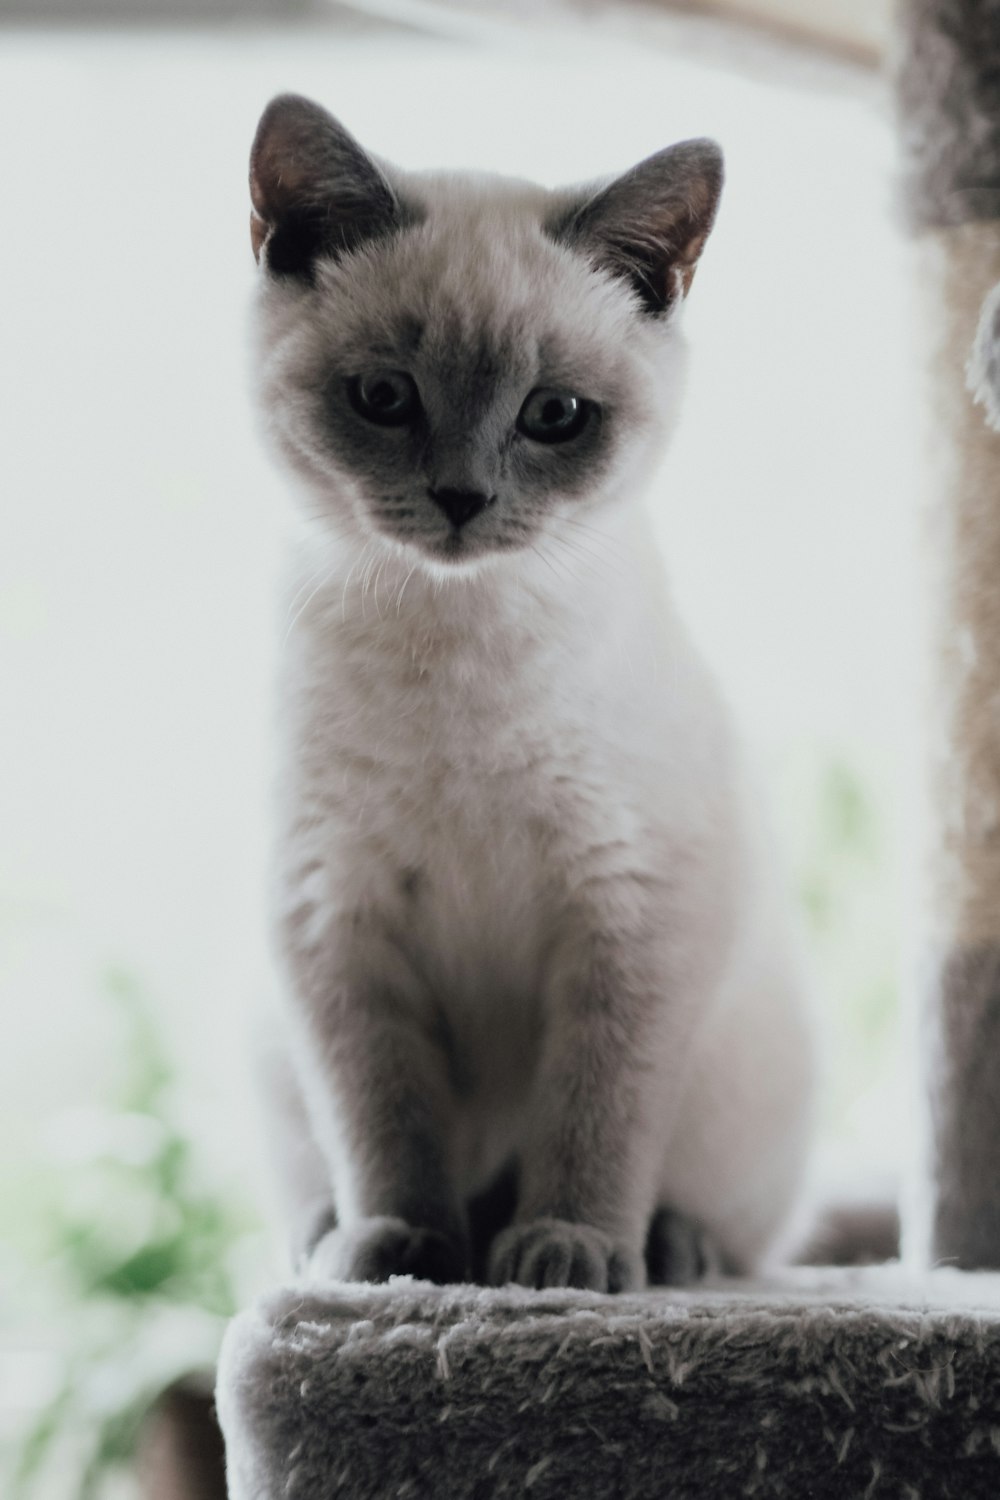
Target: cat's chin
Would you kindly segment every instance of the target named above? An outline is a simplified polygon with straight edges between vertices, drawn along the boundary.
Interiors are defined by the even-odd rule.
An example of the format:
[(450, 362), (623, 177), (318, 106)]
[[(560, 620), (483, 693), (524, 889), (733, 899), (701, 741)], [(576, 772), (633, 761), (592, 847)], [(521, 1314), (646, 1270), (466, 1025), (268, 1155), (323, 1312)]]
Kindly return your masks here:
[(421, 551), (435, 562), (443, 564), (447, 567), (461, 567), (482, 562), (498, 551), (491, 543), (469, 536), (464, 532), (453, 532), (441, 538), (434, 538), (420, 544)]
[(483, 538), (461, 532), (453, 532), (441, 537), (400, 537), (383, 533), (397, 551), (425, 568), (436, 577), (452, 577), (458, 574), (471, 575), (501, 561), (512, 553), (522, 550), (524, 545), (491, 537)]

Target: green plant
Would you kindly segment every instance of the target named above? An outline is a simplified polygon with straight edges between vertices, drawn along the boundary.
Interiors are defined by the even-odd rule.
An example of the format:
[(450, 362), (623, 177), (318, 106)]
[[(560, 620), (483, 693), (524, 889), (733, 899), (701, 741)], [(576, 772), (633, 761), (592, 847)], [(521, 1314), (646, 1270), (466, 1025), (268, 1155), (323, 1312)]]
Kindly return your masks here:
[(72, 1500), (96, 1500), (132, 1457), (144, 1417), (159, 1393), (183, 1372), (213, 1362), (225, 1321), (237, 1308), (232, 1252), (253, 1226), (244, 1208), (203, 1181), (199, 1155), (185, 1125), (177, 1080), (144, 995), (129, 975), (112, 973), (104, 986), (121, 1028), (121, 1077), (106, 1104), (86, 1113), (82, 1157), (71, 1164), (38, 1163), (18, 1208), (20, 1261), (31, 1269), (30, 1317), (43, 1320), (58, 1367), (51, 1393), (28, 1427), (12, 1441), (4, 1494), (13, 1500), (55, 1493), (66, 1496), (65, 1478), (56, 1490), (55, 1476), (72, 1475)]

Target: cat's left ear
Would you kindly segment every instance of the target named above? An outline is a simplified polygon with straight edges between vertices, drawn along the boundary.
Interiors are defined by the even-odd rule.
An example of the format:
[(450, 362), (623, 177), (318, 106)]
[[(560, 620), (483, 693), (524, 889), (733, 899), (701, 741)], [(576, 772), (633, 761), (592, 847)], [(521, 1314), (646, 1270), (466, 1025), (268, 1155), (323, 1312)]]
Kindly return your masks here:
[(698, 139), (679, 143), (649, 157), (586, 200), (564, 212), (552, 227), (556, 237), (587, 254), (598, 266), (628, 281), (650, 314), (660, 315), (688, 294), (703, 247), (714, 223), (723, 181), (723, 157), (720, 149), (712, 140)]

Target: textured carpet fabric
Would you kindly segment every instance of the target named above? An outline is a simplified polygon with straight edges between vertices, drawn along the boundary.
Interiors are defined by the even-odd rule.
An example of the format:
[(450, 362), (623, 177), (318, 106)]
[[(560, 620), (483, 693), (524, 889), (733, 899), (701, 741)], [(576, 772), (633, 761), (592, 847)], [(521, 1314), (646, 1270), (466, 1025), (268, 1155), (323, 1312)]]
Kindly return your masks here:
[(401, 1278), (383, 1286), (295, 1286), (270, 1295), (230, 1325), (220, 1366), (218, 1402), (227, 1444), (231, 1500), (419, 1500), (483, 1500), (514, 1496), (538, 1500), (733, 1500), (745, 1496), (816, 1500), (995, 1500), (1000, 1494), (1000, 1275), (939, 1270), (917, 1279), (892, 1266), (838, 1272), (797, 1269), (769, 1282), (612, 1298), (588, 1293), (442, 1288)]

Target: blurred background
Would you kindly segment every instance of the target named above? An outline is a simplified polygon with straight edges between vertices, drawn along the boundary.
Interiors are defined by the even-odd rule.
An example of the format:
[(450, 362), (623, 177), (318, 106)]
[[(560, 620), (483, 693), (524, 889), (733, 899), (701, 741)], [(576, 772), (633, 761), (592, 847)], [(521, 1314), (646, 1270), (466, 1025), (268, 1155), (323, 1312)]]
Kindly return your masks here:
[(823, 1012), (828, 1071), (816, 1181), (868, 1193), (893, 1177), (911, 1132), (898, 1069), (898, 1009), (910, 859), (907, 837), (918, 672), (915, 546), (918, 465), (905, 244), (893, 221), (894, 134), (884, 66), (890, 20), (883, 0), (721, 0), (702, 4), (276, 0), (0, 0), (0, 424), (0, 671), (6, 720), (0, 746), (0, 1470), (4, 1496), (61, 1500), (151, 1493), (149, 1403), (184, 1371), (210, 1368), (225, 1317), (284, 1272), (279, 1242), (266, 1227), (268, 1195), (251, 1089), (251, 1017), (270, 986), (264, 915), (272, 649), (282, 625), (274, 598), (284, 507), (282, 480), (261, 450), (249, 397), (248, 305), (255, 275), (249, 239), (246, 158), (258, 115), (271, 94), (291, 88), (322, 100), (372, 149), (406, 167), (474, 166), (561, 184), (616, 172), (684, 135), (717, 136), (729, 160), (724, 205), (686, 316), (693, 361), (686, 414), (653, 499), (679, 602), (723, 681), (766, 776)]

